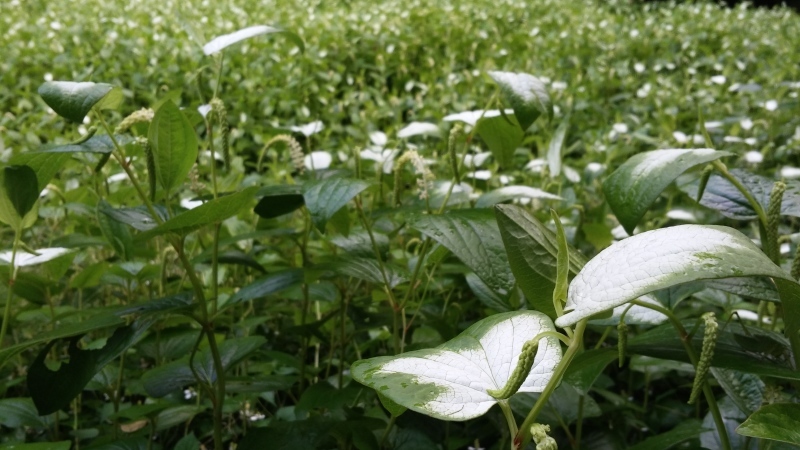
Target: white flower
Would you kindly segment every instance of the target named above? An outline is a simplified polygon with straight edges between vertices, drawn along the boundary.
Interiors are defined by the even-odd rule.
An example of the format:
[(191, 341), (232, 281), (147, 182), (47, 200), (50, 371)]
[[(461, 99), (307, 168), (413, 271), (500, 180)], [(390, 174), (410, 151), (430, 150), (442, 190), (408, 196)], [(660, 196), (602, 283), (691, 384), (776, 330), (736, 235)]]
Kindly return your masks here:
[(778, 102), (775, 100), (769, 100), (765, 103), (764, 108), (768, 111), (773, 111), (777, 110), (778, 106)]
[(674, 131), (673, 133), (673, 137), (678, 143), (683, 144), (687, 143), (688, 141), (688, 136), (684, 133), (680, 131)]
[(321, 151), (316, 151), (304, 157), (304, 164), (307, 169), (314, 170), (323, 170), (329, 168), (332, 162), (332, 156), (329, 152)]
[(761, 163), (763, 160), (763, 154), (757, 151), (750, 151), (745, 154), (745, 159), (748, 163), (755, 164)]
[(324, 123), (321, 121), (315, 121), (304, 125), (296, 126), (291, 126), (288, 128), (292, 131), (300, 133), (307, 137), (308, 137), (321, 131), (324, 129)]
[(712, 76), (710, 79), (711, 82), (715, 84), (722, 85), (727, 81), (725, 76), (721, 75), (715, 75), (717, 76)]

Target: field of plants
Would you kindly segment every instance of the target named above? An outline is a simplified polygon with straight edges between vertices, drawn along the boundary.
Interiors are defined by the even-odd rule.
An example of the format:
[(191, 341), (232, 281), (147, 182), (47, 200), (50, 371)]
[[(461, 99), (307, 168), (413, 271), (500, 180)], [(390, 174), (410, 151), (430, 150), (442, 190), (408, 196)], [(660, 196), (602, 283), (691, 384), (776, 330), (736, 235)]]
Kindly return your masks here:
[(709, 2), (649, 3), (621, 0), (318, 1), (170, 0), (6, 0), (0, 3), (0, 347), (0, 449), (36, 450), (265, 449), (439, 450), (664, 449), (782, 450), (800, 448), (800, 17), (789, 9), (728, 8)]

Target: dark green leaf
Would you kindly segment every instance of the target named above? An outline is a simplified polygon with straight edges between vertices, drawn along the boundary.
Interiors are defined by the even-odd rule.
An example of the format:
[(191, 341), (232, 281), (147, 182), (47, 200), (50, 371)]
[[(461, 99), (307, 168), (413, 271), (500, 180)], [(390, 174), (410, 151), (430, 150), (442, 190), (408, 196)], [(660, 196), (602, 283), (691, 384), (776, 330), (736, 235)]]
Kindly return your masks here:
[(114, 209), (104, 201), (106, 200), (101, 200), (96, 209), (96, 217), (99, 226), (104, 237), (112, 246), (119, 257), (124, 260), (129, 260), (133, 258), (134, 248), (133, 237), (128, 227), (123, 223), (112, 219), (105, 211)]
[(515, 284), (515, 280), (508, 263), (497, 223), (490, 209), (484, 210), (465, 210), (451, 211), (445, 214), (420, 216), (412, 222), (412, 226), (452, 252), (488, 286), (503, 298), (509, 296)]
[[(718, 174), (713, 174), (709, 179), (700, 202), (704, 206), (716, 210), (726, 217), (739, 220), (751, 220), (757, 218), (757, 214), (743, 194), (730, 182)], [(766, 211), (769, 201), (774, 181), (764, 176), (753, 174), (741, 169), (728, 170), (732, 176), (741, 182)], [(800, 218), (800, 182), (793, 180), (785, 180), (786, 188), (781, 204), (781, 214)], [(699, 180), (695, 180), (689, 183), (679, 186), (681, 190), (695, 199), (699, 188)]]
[[(3, 179), (4, 191), (20, 218), (23, 218), (33, 207), (39, 196), (39, 191), (36, 173), (28, 165), (13, 165), (4, 167), (4, 174)], [(8, 214), (4, 210), (3, 214)]]
[(684, 441), (698, 437), (705, 429), (700, 421), (696, 420), (689, 420), (681, 423), (670, 431), (651, 437), (629, 448), (629, 450), (645, 450), (654, 449), (665, 450), (678, 444)]
[(38, 89), (38, 93), (47, 104), (59, 115), (73, 122), (80, 123), (95, 105), (99, 109), (116, 109), (122, 101), (122, 90), (109, 84), (101, 83), (85, 82), (50, 81), (41, 85)]
[(60, 441), (58, 442), (23, 443), (17, 444), (7, 444), (0, 446), (0, 450), (70, 450), (72, 443), (71, 441)]
[(271, 273), (242, 288), (238, 291), (229, 299), (228, 304), (230, 305), (260, 298), (276, 293), (302, 283), (304, 279), (304, 271), (301, 269), (287, 269), (282, 271)]
[[(340, 275), (351, 277), (380, 285), (384, 285), (384, 279), (378, 261), (374, 259), (353, 257), (322, 264), (316, 267), (325, 270), (330, 270)], [(384, 264), (390, 289), (408, 280), (404, 270), (385, 263)]]
[(610, 363), (617, 360), (618, 356), (617, 350), (612, 348), (600, 348), (586, 351), (578, 355), (569, 366), (563, 380), (575, 387), (578, 391), (585, 395), (589, 390), (597, 378)]
[(321, 409), (328, 410), (335, 410), (354, 404), (361, 394), (366, 388), (358, 383), (352, 382), (339, 390), (326, 381), (322, 381), (306, 389), (295, 407), (296, 411), (309, 411)]
[(256, 195), (262, 197), (254, 209), (255, 213), (263, 218), (268, 219), (275, 218), (292, 212), (304, 205), (303, 188), (301, 185), (278, 185), (261, 188)]
[(662, 192), (667, 187), (681, 174), (692, 167), (730, 155), (730, 153), (706, 149), (663, 149), (640, 153), (630, 158), (608, 177), (603, 184), (603, 191), (609, 205), (628, 234), (633, 235), (633, 230), (649, 208)]
[(37, 410), (43, 415), (55, 412), (67, 406), (83, 389), (86, 384), (109, 362), (118, 356), (137, 341), (153, 321), (147, 320), (139, 320), (129, 326), (118, 328), (102, 348), (95, 350), (85, 350), (78, 348), (79, 337), (70, 339), (69, 350), (69, 362), (62, 362), (58, 370), (54, 371), (49, 369), (45, 364), (45, 359), (56, 341), (51, 342), (39, 354), (28, 369), (27, 385)]
[(333, 421), (319, 417), (313, 417), (309, 419), (287, 422), (273, 421), (267, 428), (251, 428), (236, 448), (240, 450), (262, 450), (266, 448), (285, 449), (315, 449), (324, 441), (330, 430), (338, 423)]
[(258, 188), (250, 187), (236, 193), (219, 197), (219, 198), (206, 202), (202, 205), (182, 213), (153, 228), (138, 234), (135, 239), (139, 241), (147, 240), (167, 233), (172, 233), (184, 236), (197, 229), (207, 225), (222, 221), (236, 214), (249, 204)]
[(780, 298), (774, 284), (768, 278), (758, 277), (741, 277), (739, 278), (726, 278), (722, 279), (705, 281), (706, 287), (719, 290), (748, 298), (775, 302), (779, 302)]
[(800, 445), (800, 404), (790, 403), (777, 403), (764, 406), (754, 413), (743, 423), (736, 430), (739, 435), (779, 441), (797, 445)]
[[(115, 147), (109, 135), (103, 135), (95, 135), (85, 141), (78, 144), (73, 143), (67, 144), (46, 146), (35, 153), (91, 153), (110, 154), (115, 148)], [(129, 144), (134, 141), (130, 136), (124, 135), (115, 135), (116, 142), (122, 146)]]
[[(553, 318), (556, 316), (552, 298), (556, 280), (557, 244), (555, 233), (549, 229), (522, 208), (509, 205), (498, 205), (495, 210), (498, 224), (507, 255), (508, 264), (526, 297), (534, 309), (544, 312)], [(586, 262), (585, 257), (569, 246), (569, 271), (572, 275), (577, 274)]]
[(201, 446), (200, 441), (195, 437), (194, 432), (186, 435), (175, 445), (174, 450), (198, 450)]
[(150, 124), (148, 138), (156, 164), (156, 177), (168, 196), (175, 187), (182, 184), (191, 170), (197, 158), (198, 152), (198, 143), (194, 128), (178, 107), (173, 102), (167, 101), (156, 112)]
[(25, 165), (33, 169), (36, 174), (39, 192), (45, 189), (48, 183), (71, 157), (69, 153), (57, 153), (57, 154), (38, 152), (23, 152), (12, 157), (9, 161), (9, 165)]
[(511, 310), (508, 300), (493, 290), (478, 276), (473, 272), (468, 272), (465, 277), (467, 283), (480, 302), (486, 306), (499, 312), (505, 312)]
[[(196, 380), (189, 366), (190, 357), (188, 355), (178, 360), (155, 368), (144, 374), (141, 380), (146, 392), (153, 397), (162, 397), (185, 386), (194, 384)], [(228, 339), (218, 345), (223, 367), (227, 370), (264, 344), (267, 340), (261, 336), (252, 336), (248, 337)], [(211, 352), (206, 348), (197, 352), (194, 358), (194, 367), (201, 380), (207, 383), (213, 383), (217, 376)]]
[(31, 398), (7, 398), (5, 399), (0, 399), (0, 425), (14, 429), (19, 429), (25, 427), (29, 427), (35, 429), (47, 429), (54, 421), (54, 417), (50, 415), (42, 416), (38, 413)]
[[(711, 366), (766, 376), (796, 380), (800, 380), (800, 372), (796, 372), (792, 365), (792, 353), (789, 343), (785, 337), (778, 333), (753, 327), (744, 328), (740, 325), (732, 324), (720, 330)], [(664, 324), (629, 339), (627, 349), (629, 354), (639, 354), (659, 358), (685, 362), (689, 361), (684, 347), (671, 324)], [(693, 334), (692, 345), (699, 354), (702, 345), (703, 329), (702, 326)], [(695, 321), (685, 321), (684, 326), (688, 329), (693, 329)]]
[(731, 400), (733, 401), (742, 412), (749, 415), (759, 408), (763, 402), (764, 398), (765, 383), (756, 375), (738, 371), (719, 368), (711, 368), (711, 371), (715, 378)]
[(328, 220), (338, 211), (357, 195), (370, 186), (368, 182), (356, 179), (344, 178), (324, 178), (324, 179), (312, 181), (306, 184), (303, 195), (306, 206), (310, 212), (313, 223), (321, 232), (325, 232), (325, 226)]
[(284, 391), (290, 389), (297, 380), (297, 376), (269, 375), (263, 375), (259, 376), (250, 376), (238, 379), (234, 378), (226, 377), (226, 391), (233, 393), (261, 393), (282, 390)]
[[(98, 207), (100, 212), (107, 215), (115, 221), (126, 224), (140, 231), (145, 231), (150, 230), (156, 227), (157, 223), (151, 215), (145, 206), (133, 208), (113, 208), (105, 202), (101, 202)], [(165, 208), (155, 205), (155, 209), (161, 220), (166, 220), (167, 216), (167, 212)]]
[(49, 341), (71, 337), (84, 334), (89, 332), (118, 326), (126, 323), (123, 319), (115, 315), (107, 314), (92, 316), (82, 322), (61, 326), (53, 331), (40, 334), (34, 338), (13, 346), (0, 350), (0, 364), (4, 363), (9, 359), (20, 352), (38, 344)]

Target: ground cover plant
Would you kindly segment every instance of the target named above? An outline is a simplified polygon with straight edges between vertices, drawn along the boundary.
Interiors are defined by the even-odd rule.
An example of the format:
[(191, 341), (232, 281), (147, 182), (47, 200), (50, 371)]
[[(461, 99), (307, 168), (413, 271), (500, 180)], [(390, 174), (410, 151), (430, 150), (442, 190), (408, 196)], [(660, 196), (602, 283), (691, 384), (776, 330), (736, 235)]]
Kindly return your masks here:
[(800, 347), (800, 117), (799, 16), (790, 10), (689, 4), (567, 1), (371, 2), (252, 2), (88, 1), (83, 4), (14, 0), (1, 4), (0, 171), (0, 448), (31, 449), (287, 448), (402, 449), (636, 448), (779, 449), (800, 447), (798, 390)]

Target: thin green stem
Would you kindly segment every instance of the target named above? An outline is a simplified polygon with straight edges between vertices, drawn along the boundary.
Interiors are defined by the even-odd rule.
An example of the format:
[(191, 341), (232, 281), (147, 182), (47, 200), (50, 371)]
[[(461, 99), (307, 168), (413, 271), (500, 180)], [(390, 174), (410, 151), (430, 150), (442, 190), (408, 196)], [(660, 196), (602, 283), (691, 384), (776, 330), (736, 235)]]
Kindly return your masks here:
[(720, 172), (720, 174), (742, 193), (742, 194), (748, 201), (756, 213), (762, 226), (766, 229), (768, 225), (767, 215), (762, 206), (753, 196), (751, 192), (735, 177), (731, 174), (723, 163), (718, 160), (711, 162), (715, 168)]
[(535, 422), (538, 415), (548, 402), (549, 398), (558, 386), (572, 361), (582, 347), (583, 336), (588, 320), (584, 319), (577, 323), (574, 330), (572, 339), (560, 362), (556, 367), (552, 376), (523, 423), (520, 427), (518, 432), (514, 441), (515, 449), (524, 448), (527, 444), (531, 437), (530, 432), (530, 428)]
[[(652, 309), (665, 315), (679, 334), (680, 340), (684, 347), (692, 365), (696, 368), (698, 365), (698, 358), (696, 353), (690, 342), (691, 338), (683, 325), (671, 311), (660, 306), (635, 300), (630, 303)], [(731, 446), (725, 425), (720, 410), (713, 393), (708, 383), (704, 381), (703, 393), (709, 406), (709, 410), (715, 423), (723, 450), (731, 450)]]
[(16, 279), (17, 269), (15, 262), (18, 248), (21, 241), (22, 229), (21, 224), (18, 229), (15, 230), (15, 235), (12, 247), (12, 252), (9, 271), (9, 280), (7, 288), (7, 293), (2, 322), (2, 326), (0, 329), (0, 347), (1, 349), (8, 327), (8, 323), (10, 319), (10, 309), (13, 298), (13, 287)]
[(511, 450), (515, 450), (514, 439), (518, 432), (518, 430), (514, 416), (509, 404), (507, 400), (501, 400), (497, 402), (502, 411), (507, 423), (509, 429), (511, 440)]

